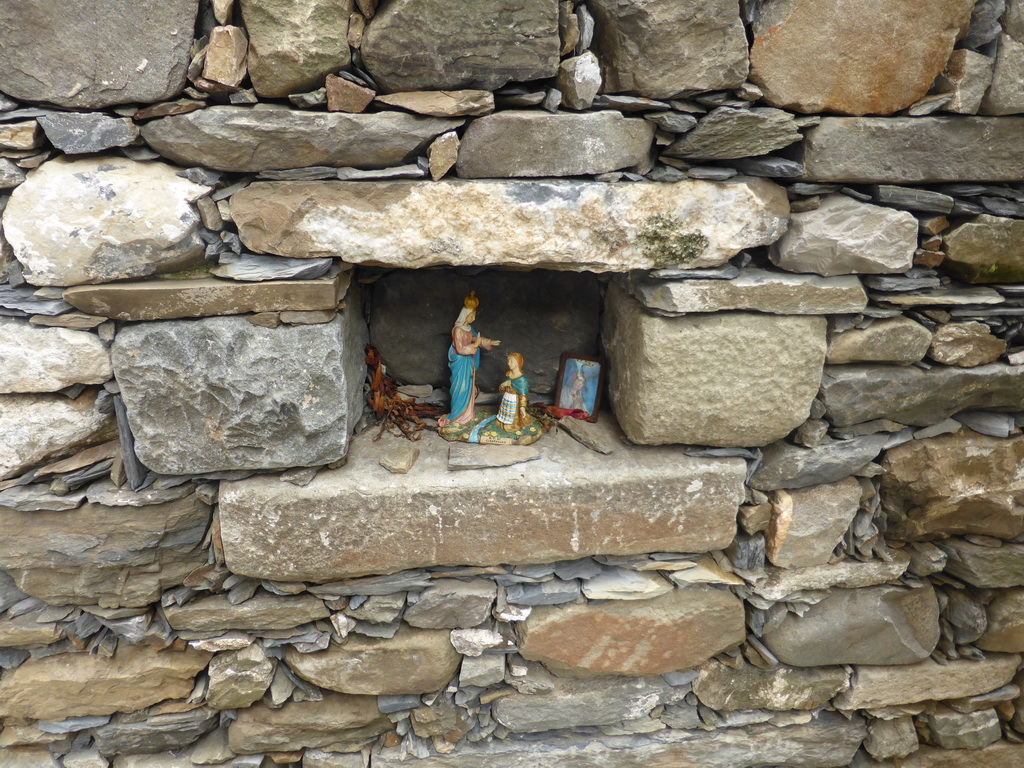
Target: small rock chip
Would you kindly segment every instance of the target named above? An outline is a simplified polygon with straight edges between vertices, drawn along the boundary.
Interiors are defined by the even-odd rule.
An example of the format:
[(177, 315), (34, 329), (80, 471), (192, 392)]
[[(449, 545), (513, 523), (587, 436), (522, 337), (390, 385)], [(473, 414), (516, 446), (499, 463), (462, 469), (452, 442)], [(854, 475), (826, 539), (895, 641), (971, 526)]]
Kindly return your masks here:
[(526, 446), (482, 446), (463, 444), (454, 444), (449, 448), (448, 465), (449, 471), (502, 467), (530, 461), (540, 458), (540, 454), (537, 449)]
[(419, 448), (406, 444), (401, 444), (388, 449), (381, 457), (379, 462), (382, 467), (392, 473), (397, 474), (405, 474), (409, 472), (417, 460), (420, 454)]

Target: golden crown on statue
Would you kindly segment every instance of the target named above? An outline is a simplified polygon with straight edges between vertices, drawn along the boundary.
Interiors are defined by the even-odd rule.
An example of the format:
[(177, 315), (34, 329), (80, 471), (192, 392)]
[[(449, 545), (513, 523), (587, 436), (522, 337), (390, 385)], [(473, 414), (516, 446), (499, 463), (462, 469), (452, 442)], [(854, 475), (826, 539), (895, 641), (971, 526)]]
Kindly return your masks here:
[(472, 310), (476, 310), (479, 305), (479, 300), (476, 296), (475, 291), (471, 291), (469, 295), (465, 297), (464, 302), (464, 307)]

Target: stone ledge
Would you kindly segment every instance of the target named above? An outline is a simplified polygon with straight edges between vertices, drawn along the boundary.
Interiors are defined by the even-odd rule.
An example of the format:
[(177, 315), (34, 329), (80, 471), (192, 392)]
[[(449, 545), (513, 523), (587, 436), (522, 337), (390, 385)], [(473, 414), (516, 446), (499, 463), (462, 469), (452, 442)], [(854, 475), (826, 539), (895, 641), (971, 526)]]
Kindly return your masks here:
[(243, 313), (335, 309), (349, 286), (351, 272), (342, 272), (336, 277), (305, 280), (290, 280), (259, 282), (243, 282), (213, 278), (127, 282), (90, 286), (76, 286), (64, 291), (63, 298), (71, 305), (90, 314), (126, 321), (143, 321), (230, 315)]
[[(270, 475), (221, 484), (220, 515), (227, 564), (232, 572), (258, 578), (316, 582), (437, 565), (479, 565), (543, 563), (597, 554), (624, 555), (655, 551), (698, 552), (724, 548), (734, 537), (736, 512), (741, 501), (746, 467), (742, 460), (689, 457), (679, 448), (619, 447), (610, 457), (593, 453), (560, 431), (549, 433), (535, 446), (541, 453), (539, 460), (508, 467), (451, 473), (446, 468), (448, 443), (432, 433), (417, 443), (422, 455), (407, 475), (391, 475), (377, 464), (395, 438), (374, 442), (372, 429), (353, 439), (346, 467), (322, 472), (306, 487), (298, 488)], [(613, 426), (601, 422), (600, 429), (612, 434)]]
[(409, 268), (443, 265), (490, 265), (596, 271), (620, 271), (681, 265), (690, 268), (721, 265), (741, 250), (771, 243), (784, 233), (790, 208), (784, 189), (767, 180), (745, 178), (722, 183), (691, 181), (672, 183), (609, 184), (579, 181), (301, 182), (258, 182), (231, 197), (231, 211), (243, 242), (254, 251), (300, 258), (337, 256), (350, 263)]

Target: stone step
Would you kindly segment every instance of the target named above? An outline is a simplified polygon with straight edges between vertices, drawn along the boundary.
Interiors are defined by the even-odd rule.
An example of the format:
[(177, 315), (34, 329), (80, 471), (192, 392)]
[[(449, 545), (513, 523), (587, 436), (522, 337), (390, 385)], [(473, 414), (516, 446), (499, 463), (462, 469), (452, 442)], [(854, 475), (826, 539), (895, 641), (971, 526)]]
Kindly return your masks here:
[[(233, 573), (272, 580), (318, 582), (427, 566), (543, 563), (598, 554), (625, 555), (656, 551), (701, 552), (724, 548), (733, 539), (746, 468), (743, 460), (689, 457), (681, 448), (621, 446), (610, 457), (592, 452), (559, 430), (545, 435), (535, 445), (542, 455), (530, 463), (484, 470), (447, 472), (448, 443), (431, 433), (418, 442), (420, 458), (408, 474), (396, 475), (379, 466), (379, 459), (399, 438), (374, 439), (375, 428), (353, 439), (346, 467), (320, 472), (310, 484), (300, 489), (269, 474), (221, 484), (220, 515), (227, 564)], [(597, 426), (610, 435), (619, 434), (606, 414)]]

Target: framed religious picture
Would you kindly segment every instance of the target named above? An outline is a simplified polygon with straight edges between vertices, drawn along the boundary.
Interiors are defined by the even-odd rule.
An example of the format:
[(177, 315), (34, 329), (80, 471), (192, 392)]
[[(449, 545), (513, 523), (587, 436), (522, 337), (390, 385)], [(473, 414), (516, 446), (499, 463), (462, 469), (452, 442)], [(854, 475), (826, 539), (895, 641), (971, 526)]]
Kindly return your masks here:
[(583, 411), (586, 415), (586, 421), (597, 422), (607, 363), (606, 359), (601, 357), (591, 357), (563, 352), (556, 386), (555, 407), (567, 410)]

